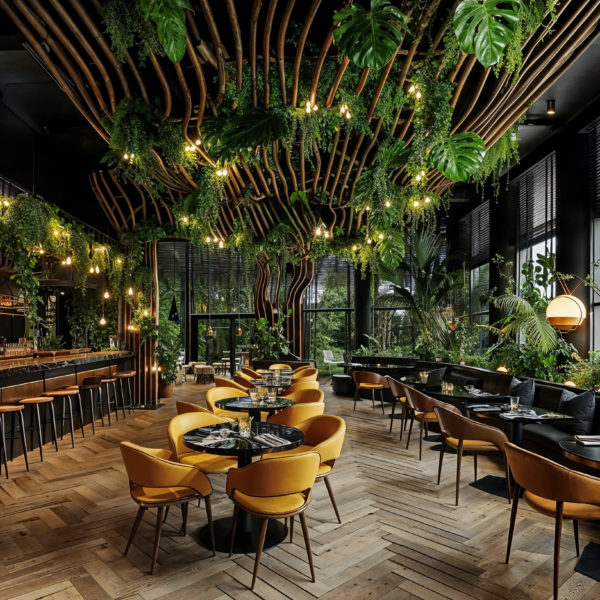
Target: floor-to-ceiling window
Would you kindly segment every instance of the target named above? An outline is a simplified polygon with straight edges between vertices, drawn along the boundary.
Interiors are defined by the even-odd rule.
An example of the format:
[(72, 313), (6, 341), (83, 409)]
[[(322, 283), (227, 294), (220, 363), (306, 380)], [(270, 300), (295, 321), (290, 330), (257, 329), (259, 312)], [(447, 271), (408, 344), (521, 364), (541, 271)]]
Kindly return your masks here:
[[(590, 178), (590, 193), (591, 207), (593, 216), (591, 228), (591, 262), (600, 261), (600, 121), (596, 121), (589, 129), (589, 140), (590, 160), (589, 164)], [(593, 290), (590, 290), (590, 350), (600, 350), (600, 295)], [(594, 269), (591, 274), (596, 285), (600, 285), (600, 267)]]

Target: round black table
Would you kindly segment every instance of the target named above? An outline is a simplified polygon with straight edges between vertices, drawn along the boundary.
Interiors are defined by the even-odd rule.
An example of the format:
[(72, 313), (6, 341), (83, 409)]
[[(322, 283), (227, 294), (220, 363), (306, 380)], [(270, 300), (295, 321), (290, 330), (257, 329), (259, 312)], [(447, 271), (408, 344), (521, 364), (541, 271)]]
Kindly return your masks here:
[(596, 469), (600, 469), (600, 446), (585, 446), (574, 441), (563, 441), (559, 444), (563, 455), (573, 461)]
[[(238, 424), (227, 422), (196, 429), (183, 435), (183, 443), (192, 450), (211, 454), (237, 457), (239, 469), (251, 464), (253, 457), (293, 449), (304, 443), (305, 437), (304, 433), (296, 428), (264, 422), (252, 423), (251, 436), (247, 439), (240, 438), (238, 432)], [(256, 552), (259, 536), (261, 519), (252, 516), (240, 508), (238, 516), (233, 552), (237, 554), (246, 554)], [(232, 517), (213, 520), (216, 551), (229, 553), (231, 539)], [(263, 549), (273, 548), (287, 538), (288, 529), (281, 521), (269, 520)], [(253, 437), (262, 433), (268, 433), (287, 440), (288, 444), (276, 447), (269, 447), (254, 441)], [(210, 435), (218, 435), (221, 428), (230, 429), (236, 437), (227, 439), (213, 446), (206, 446), (201, 442)], [(212, 549), (210, 530), (207, 524), (199, 532), (199, 542), (205, 548)]]
[(356, 367), (361, 367), (364, 365), (361, 363), (349, 363), (339, 362), (341, 363), (336, 363), (336, 366), (341, 367), (343, 368), (344, 372), (344, 374), (348, 374), (348, 370), (353, 368)]
[(292, 400), (284, 397), (277, 397), (275, 402), (269, 402), (261, 400), (253, 404), (250, 398), (246, 397), (233, 398), (216, 401), (215, 404), (220, 409), (236, 411), (248, 411), (248, 415), (252, 417), (254, 422), (261, 422), (261, 412), (268, 412), (270, 416), (296, 403)]

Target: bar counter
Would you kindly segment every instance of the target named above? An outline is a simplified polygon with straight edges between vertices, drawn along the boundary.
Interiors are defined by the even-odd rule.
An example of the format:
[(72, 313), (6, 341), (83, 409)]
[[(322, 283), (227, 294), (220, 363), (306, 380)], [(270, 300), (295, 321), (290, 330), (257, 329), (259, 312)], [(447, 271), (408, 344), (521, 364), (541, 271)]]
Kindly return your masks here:
[(0, 404), (13, 404), (22, 399), (39, 396), (42, 392), (51, 391), (61, 387), (79, 385), (85, 377), (96, 375), (109, 375), (118, 370), (135, 369), (135, 355), (129, 351), (97, 352), (56, 357), (56, 361), (51, 358), (30, 358), (8, 357), (0, 362)]

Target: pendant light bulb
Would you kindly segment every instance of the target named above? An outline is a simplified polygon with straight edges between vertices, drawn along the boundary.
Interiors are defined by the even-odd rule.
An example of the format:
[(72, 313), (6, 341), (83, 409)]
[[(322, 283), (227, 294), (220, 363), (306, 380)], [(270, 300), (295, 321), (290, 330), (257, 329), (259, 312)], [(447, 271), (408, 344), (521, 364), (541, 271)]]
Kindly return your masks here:
[(105, 321), (104, 315), (100, 320), (100, 325), (105, 325), (106, 323), (106, 319)]
[(213, 331), (212, 327), (209, 325), (206, 332), (206, 336), (209, 337), (213, 337), (214, 334)]
[(206, 239), (206, 243), (210, 243), (211, 240), (210, 237), (207, 237)]
[(100, 272), (100, 270), (98, 266), (96, 266), (95, 271), (98, 275)]
[(240, 337), (243, 335), (243, 332), (241, 327), (238, 327), (237, 330), (237, 336)]
[(66, 263), (68, 265), (70, 265), (72, 262), (70, 255), (68, 258), (67, 256)]
[(144, 316), (147, 317), (148, 315), (148, 310), (144, 310)]
[(133, 288), (131, 287), (129, 287), (128, 291), (128, 295), (132, 296), (134, 292), (133, 293)]
[(317, 236), (320, 236), (321, 234), (321, 229), (319, 228), (317, 228), (316, 233)]
[(380, 240), (383, 240), (384, 238), (383, 234), (379, 234), (379, 236), (378, 236)]
[(215, 237), (214, 239), (213, 239), (214, 244), (215, 243), (219, 240)]
[(425, 203), (430, 203), (431, 200), (430, 197), (426, 196), (428, 197), (425, 197)]
[(553, 99), (547, 101), (547, 114), (552, 115), (556, 114), (555, 113), (555, 100)]
[(129, 158), (127, 153), (126, 152), (123, 156), (124, 160), (128, 160), (128, 158)]
[(415, 178), (418, 183), (419, 180), (420, 182), (422, 178), (420, 174), (417, 174)]
[(109, 292), (107, 291), (105, 291), (104, 296), (105, 299), (107, 299), (111, 296), (109, 296)]
[(385, 202), (386, 209), (387, 207), (388, 209), (391, 205), (391, 204), (389, 200)]
[(357, 246), (355, 245), (353, 245), (353, 251), (356, 251), (357, 250)]
[(90, 274), (93, 274), (94, 272), (94, 268), (92, 267), (90, 267)]
[(223, 248), (223, 241), (219, 241), (219, 248)]
[(415, 200), (413, 203), (413, 205), (414, 207), (418, 207), (419, 206), (419, 202)]

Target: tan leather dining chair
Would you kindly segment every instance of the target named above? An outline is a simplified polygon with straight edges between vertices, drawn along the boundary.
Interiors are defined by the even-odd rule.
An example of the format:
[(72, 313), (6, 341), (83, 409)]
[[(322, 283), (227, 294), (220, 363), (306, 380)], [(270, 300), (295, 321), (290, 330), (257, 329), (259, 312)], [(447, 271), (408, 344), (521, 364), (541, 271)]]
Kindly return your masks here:
[(320, 463), (320, 456), (316, 451), (299, 456), (275, 456), (270, 460), (259, 461), (240, 469), (231, 469), (228, 474), (226, 489), (227, 494), (234, 503), (233, 524), (231, 534), (230, 557), (233, 549), (237, 520), (240, 508), (253, 516), (261, 519), (260, 532), (257, 548), (252, 583), (250, 589), (254, 589), (269, 520), (274, 519), (293, 518), (300, 515), (311, 574), (313, 583), (315, 579), (313, 560), (305, 511), (311, 501), (311, 493)]
[(424, 430), (427, 435), (428, 433), (427, 423), (437, 422), (437, 416), (434, 410), (435, 405), (447, 408), (460, 414), (458, 409), (446, 403), (434, 399), (406, 385), (405, 389), (407, 401), (409, 405), (411, 413), (411, 420), (406, 449), (408, 449), (414, 420), (416, 418), (420, 425), (420, 435), (419, 460), (422, 460), (422, 446)]
[(352, 374), (355, 385), (354, 410), (356, 409), (356, 404), (359, 398), (360, 392), (364, 390), (371, 390), (373, 411), (375, 409), (375, 390), (379, 390), (382, 413), (385, 414), (383, 399), (383, 389), (387, 387), (388, 383), (386, 378), (376, 373), (355, 370)]
[(312, 417), (324, 414), (325, 406), (324, 402), (311, 402), (313, 403), (297, 404), (288, 407), (280, 412), (268, 417), (267, 422), (294, 427)]
[(293, 370), (293, 374), (299, 373), (299, 372), (313, 367), (309, 366), (311, 365), (303, 365), (305, 366), (301, 366)]
[(278, 370), (292, 370), (291, 366), (281, 363), (277, 363), (269, 366), (269, 370), (275, 369)]
[(319, 381), (300, 381), (302, 382), (297, 382), (288, 387), (283, 389), (281, 395), (287, 397), (292, 394), (298, 391), (310, 389), (319, 390)]
[(322, 402), (324, 401), (324, 394), (322, 390), (316, 389), (306, 389), (291, 393), (286, 395), (286, 398), (293, 400), (296, 404)]
[(558, 589), (562, 525), (564, 519), (573, 520), (576, 553), (579, 557), (578, 520), (600, 520), (600, 479), (571, 470), (545, 458), (507, 442), (505, 449), (511, 471), (515, 479), (506, 558), (508, 565), (521, 489), (525, 490), (522, 497), (528, 505), (538, 512), (555, 519), (554, 562), (554, 599), (558, 600)]
[(509, 503), (511, 502), (510, 477), (507, 459), (504, 450), (508, 440), (505, 434), (499, 429), (470, 420), (459, 413), (446, 407), (434, 406), (433, 410), (437, 416), (443, 437), (440, 455), (437, 484), (440, 485), (442, 466), (446, 445), (456, 450), (457, 454), (456, 497), (455, 503), (458, 507), (460, 485), (461, 467), (463, 451), (473, 452), (474, 458), (474, 479), (477, 480), (477, 457), (479, 453), (494, 452), (501, 452), (504, 458), (506, 483)]
[(212, 487), (206, 475), (194, 466), (179, 464), (173, 461), (172, 453), (166, 450), (145, 448), (127, 442), (121, 442), (120, 449), (129, 480), (131, 497), (140, 506), (123, 555), (127, 555), (144, 514), (148, 508), (158, 508), (151, 568), (150, 574), (154, 573), (158, 552), (165, 508), (175, 505), (181, 505), (184, 536), (186, 533), (186, 525), (189, 502), (204, 498), (211, 537), (213, 557), (216, 553), (210, 499)]
[(236, 388), (226, 387), (221, 388), (212, 388), (206, 391), (206, 402), (208, 410), (214, 414), (223, 418), (229, 418), (237, 421), (237, 418), (249, 416), (245, 413), (240, 411), (232, 411), (220, 408), (215, 404), (220, 400), (242, 397), (244, 398), (249, 396), (248, 391), (242, 391)]
[(392, 412), (390, 418), (390, 432), (391, 434), (394, 421), (395, 411), (397, 404), (400, 404), (402, 408), (401, 421), (400, 440), (402, 440), (403, 432), (405, 430), (407, 421), (407, 414), (410, 408), (407, 402), (404, 384), (388, 376), (386, 377), (392, 395), (394, 399), (392, 406)]

